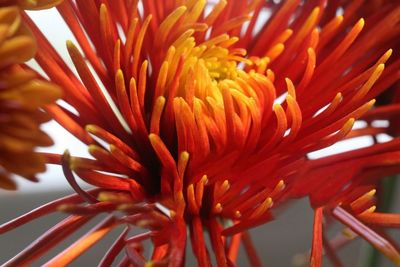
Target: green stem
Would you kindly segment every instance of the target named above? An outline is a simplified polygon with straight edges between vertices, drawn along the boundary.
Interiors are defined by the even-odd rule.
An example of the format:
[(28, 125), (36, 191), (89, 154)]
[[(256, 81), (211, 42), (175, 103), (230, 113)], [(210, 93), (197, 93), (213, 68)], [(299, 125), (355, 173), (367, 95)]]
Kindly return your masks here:
[[(386, 177), (381, 181), (380, 186), (378, 193), (378, 205), (377, 207), (379, 212), (390, 212), (393, 201), (395, 196), (396, 190), (396, 182), (399, 177), (393, 176), (391, 177)], [(378, 251), (368, 244), (363, 247), (362, 252), (361, 259), (364, 259), (360, 266), (371, 267), (379, 267), (380, 259), (381, 259), (381, 255)]]

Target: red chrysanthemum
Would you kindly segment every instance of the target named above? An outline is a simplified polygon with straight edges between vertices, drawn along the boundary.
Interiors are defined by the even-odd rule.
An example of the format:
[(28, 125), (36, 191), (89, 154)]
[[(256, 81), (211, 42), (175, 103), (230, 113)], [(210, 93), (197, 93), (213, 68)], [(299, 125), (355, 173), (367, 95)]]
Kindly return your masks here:
[[(51, 80), (64, 88), (64, 100), (77, 110), (77, 114), (59, 105), (46, 106), (46, 112), (88, 146), (92, 159), (62, 155), (46, 154), (49, 163), (62, 164), (66, 178), (78, 194), (52, 202), (0, 227), (0, 232), (5, 232), (39, 216), (59, 210), (72, 214), (48, 231), (30, 246), (8, 262), (8, 266), (18, 266), (32, 262), (99, 213), (106, 212), (111, 215), (83, 237), (49, 261), (45, 266), (66, 266), (115, 227), (124, 224), (126, 228), (103, 258), (99, 266), (109, 266), (121, 251), (126, 250), (121, 266), (183, 266), (186, 246), (190, 241), (199, 266), (211, 266), (210, 256), (214, 254), (218, 267), (235, 265), (239, 245), (242, 240), (253, 266), (261, 266), (246, 230), (272, 220), (271, 210), (292, 198), (308, 196), (315, 211), (314, 230), (310, 265), (321, 266), (323, 247), (334, 263), (339, 265), (332, 242), (323, 239), (323, 216), (333, 217), (365, 239), (399, 265), (400, 257), (396, 244), (384, 232), (385, 227), (400, 225), (400, 215), (374, 213), (373, 190), (380, 178), (400, 172), (400, 140), (396, 135), (396, 121), (387, 129), (370, 126), (352, 131), (355, 120), (392, 119), (400, 110), (399, 104), (384, 105), (374, 108), (375, 98), (387, 89), (397, 92), (400, 60), (395, 49), (399, 47), (400, 5), (395, 1), (308, 1), (292, 0), (276, 2), (255, 0), (219, 1), (215, 4), (199, 1), (69, 0), (56, 7), (77, 39), (80, 49), (68, 40), (67, 47), (79, 77), (72, 72), (32, 21), (25, 16), (40, 44), (36, 60)], [(374, 135), (383, 132), (393, 134), (393, 140), (360, 149), (312, 160), (307, 158), (308, 153), (327, 147), (343, 139)], [(86, 192), (76, 184), (74, 173), (97, 188)], [(154, 245), (150, 258), (146, 258), (141, 242), (151, 240)], [(131, 234), (130, 229), (135, 225), (149, 230), (141, 235)], [(205, 234), (210, 236), (212, 250), (206, 245)]]

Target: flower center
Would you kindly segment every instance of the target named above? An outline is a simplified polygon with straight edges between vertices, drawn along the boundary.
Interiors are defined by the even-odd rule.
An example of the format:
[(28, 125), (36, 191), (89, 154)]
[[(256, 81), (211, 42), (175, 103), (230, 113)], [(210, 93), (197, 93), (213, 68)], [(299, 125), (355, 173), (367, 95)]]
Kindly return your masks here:
[(233, 49), (230, 47), (238, 41), (238, 37), (231, 37), (227, 34), (223, 34), (197, 45), (194, 37), (191, 36), (184, 39), (178, 38), (169, 49), (165, 60), (170, 62), (168, 76), (175, 76), (180, 57), (184, 58), (184, 62), (179, 80), (178, 96), (186, 97), (191, 84), (194, 88), (194, 96), (203, 100), (210, 96), (219, 100), (218, 94), (220, 81), (229, 80), (234, 81), (239, 75), (239, 63), (251, 64), (252, 62), (244, 57), (247, 52), (243, 49)]

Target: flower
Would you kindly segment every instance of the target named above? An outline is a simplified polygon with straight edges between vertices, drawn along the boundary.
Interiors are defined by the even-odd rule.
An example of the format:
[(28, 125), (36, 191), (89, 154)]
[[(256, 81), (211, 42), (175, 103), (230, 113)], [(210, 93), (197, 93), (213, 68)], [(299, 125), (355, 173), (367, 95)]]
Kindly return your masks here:
[(0, 0), (0, 6), (18, 6), (23, 9), (28, 10), (37, 10), (49, 8), (53, 7), (58, 4), (62, 2), (62, 0)]
[[(28, 16), (24, 17), (38, 40), (39, 48), (35, 58), (51, 81), (64, 88), (64, 100), (76, 109), (76, 113), (56, 104), (45, 107), (46, 112), (88, 146), (92, 159), (75, 156), (44, 153), (49, 163), (60, 164), (68, 181), (78, 194), (54, 201), (1, 226), (0, 232), (5, 232), (40, 216), (59, 210), (72, 214), (42, 235), (38, 240), (7, 263), (11, 265), (24, 265), (32, 262), (99, 213), (106, 212), (111, 215), (73, 244), (48, 262), (48, 266), (66, 266), (118, 225), (127, 226), (102, 260), (100, 266), (108, 266), (122, 250), (126, 252), (121, 264), (140, 266), (183, 266), (186, 245), (190, 241), (199, 266), (211, 266), (210, 251), (205, 242), (205, 234), (210, 236), (212, 250), (218, 266), (235, 265), (239, 245), (242, 240), (253, 266), (261, 266), (247, 230), (273, 219), (271, 210), (292, 198), (308, 196), (315, 211), (313, 243), (310, 262), (312, 266), (321, 266), (323, 246), (332, 261), (337, 262), (334, 245), (323, 236), (323, 216), (335, 218), (380, 250), (396, 264), (400, 264), (400, 255), (392, 240), (380, 231), (389, 225), (399, 225), (399, 215), (374, 213), (374, 189), (378, 180), (384, 176), (399, 173), (400, 139), (394, 135), (391, 141), (318, 159), (309, 159), (308, 154), (344, 139), (372, 135), (386, 130), (370, 127), (352, 131), (354, 121), (374, 119), (376, 114), (385, 119), (399, 111), (398, 105), (387, 111), (385, 106), (374, 108), (375, 98), (388, 88), (398, 89), (400, 59), (392, 49), (398, 48), (398, 37), (400, 6), (394, 1), (373, 1), (372, 8), (359, 1), (283, 1), (279, 3), (259, 1), (222, 1), (210, 6), (206, 1), (90, 1), (64, 1), (57, 9), (77, 39), (80, 49), (72, 41), (67, 41), (67, 48), (79, 77), (72, 72)], [(150, 239), (154, 245), (151, 258), (145, 259), (144, 247), (140, 243)], [(75, 174), (96, 188), (88, 192), (80, 188), (75, 179)], [(135, 225), (148, 230), (136, 236), (129, 230)], [(270, 12), (271, 18), (265, 23), (261, 17)], [(344, 15), (335, 15), (341, 8)]]
[(39, 109), (60, 97), (60, 90), (55, 85), (37, 78), (35, 73), (27, 69), (21, 64), (34, 56), (36, 49), (35, 40), (31, 33), (21, 20), (20, 11), (17, 6), (0, 7), (0, 26), (1, 30), (0, 59), (0, 178), (0, 188), (15, 189), (16, 185), (10, 174), (17, 174), (35, 182), (35, 174), (44, 171), (46, 161), (44, 156), (38, 154), (34, 151), (37, 146), (49, 146), (53, 144), (49, 136), (40, 129), (40, 124), (51, 119)]

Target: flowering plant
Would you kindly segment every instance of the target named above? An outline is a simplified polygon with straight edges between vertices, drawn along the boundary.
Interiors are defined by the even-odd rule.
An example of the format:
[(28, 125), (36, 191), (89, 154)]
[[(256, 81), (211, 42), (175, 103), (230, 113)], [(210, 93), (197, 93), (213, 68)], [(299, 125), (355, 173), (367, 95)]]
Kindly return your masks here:
[[(374, 194), (381, 178), (400, 173), (400, 147), (398, 114), (400, 113), (399, 64), (400, 4), (396, 1), (297, 0), (277, 1), (245, 0), (209, 2), (189, 0), (97, 0), (0, 1), (0, 26), (1, 114), (5, 119), (0, 129), (1, 139), (1, 186), (10, 189), (16, 187), (9, 173), (15, 173), (32, 180), (45, 164), (59, 164), (76, 194), (53, 201), (0, 226), (0, 234), (47, 214), (59, 211), (71, 214), (4, 265), (23, 266), (31, 263), (99, 214), (109, 213), (107, 218), (48, 262), (45, 266), (66, 266), (117, 226), (125, 225), (124, 230), (107, 253), (99, 258), (101, 266), (108, 266), (123, 252), (122, 266), (185, 266), (185, 249), (190, 243), (199, 266), (211, 266), (213, 256), (217, 266), (235, 266), (239, 245), (243, 243), (252, 266), (262, 266), (247, 230), (274, 219), (272, 212), (290, 199), (308, 197), (315, 214), (310, 266), (321, 266), (323, 251), (336, 266), (342, 266), (335, 252), (336, 245), (324, 237), (324, 230), (330, 218), (341, 222), (355, 234), (365, 239), (396, 264), (400, 265), (398, 245), (385, 232), (386, 228), (400, 226), (400, 215), (375, 212), (376, 200)], [(55, 6), (77, 40), (77, 44), (67, 40), (67, 48), (76, 72), (72, 71), (35, 24), (21, 9)], [(34, 152), (34, 147), (51, 145), (51, 141), (38, 127), (46, 113), (87, 146), (92, 159), (75, 155)], [(375, 136), (384, 132), (392, 137), (388, 142), (375, 142), (370, 146), (316, 159), (309, 159), (309, 153), (332, 145), (341, 140), (365, 136)], [(33, 56), (45, 73), (45, 77), (21, 63)], [(95, 187), (85, 191), (77, 183), (76, 176)], [(366, 128), (352, 129), (355, 121), (366, 121)], [(153, 244), (149, 257), (142, 243), (147, 240)], [(387, 127), (376, 127), (375, 120), (388, 120)], [(54, 101), (61, 95), (71, 108)], [(22, 153), (29, 161), (20, 163), (16, 153)], [(132, 232), (136, 226), (147, 230), (139, 235)], [(205, 235), (210, 237), (211, 245), (206, 244)]]

